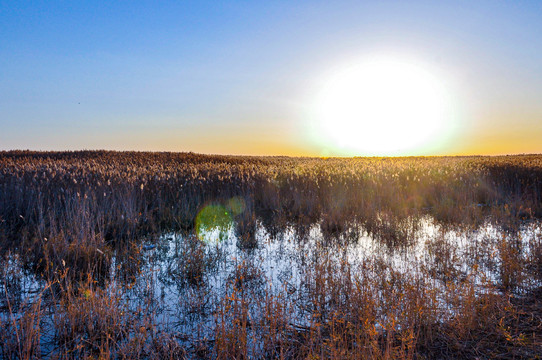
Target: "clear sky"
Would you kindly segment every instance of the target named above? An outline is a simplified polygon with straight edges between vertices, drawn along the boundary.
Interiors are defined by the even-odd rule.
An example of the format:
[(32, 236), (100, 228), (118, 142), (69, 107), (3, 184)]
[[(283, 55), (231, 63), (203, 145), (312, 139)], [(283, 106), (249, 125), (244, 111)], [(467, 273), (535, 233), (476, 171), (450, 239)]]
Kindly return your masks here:
[[(412, 65), (430, 74), (447, 92), (446, 122), (421, 145), (392, 153), (382, 149), (382, 155), (409, 155), (542, 153), (542, 1), (155, 1), (0, 1), (0, 149), (70, 150), (87, 149), (190, 151), (204, 153), (270, 155), (379, 155), (379, 150), (348, 146), (330, 138), (318, 111), (322, 92), (338, 72), (374, 57)], [(369, 140), (387, 141), (371, 133), (365, 122), (354, 125), (338, 121), (336, 136), (353, 139), (359, 134), (360, 142), (372, 144)], [(407, 92), (417, 92), (419, 73), (400, 66), (398, 72), (406, 71)], [(391, 140), (402, 136), (391, 132), (411, 121), (396, 111), (401, 126), (388, 126)], [(347, 90), (362, 91), (350, 84), (329, 97), (345, 98)], [(381, 108), (397, 108), (397, 96), (383, 101)], [(330, 109), (348, 106), (334, 104)]]

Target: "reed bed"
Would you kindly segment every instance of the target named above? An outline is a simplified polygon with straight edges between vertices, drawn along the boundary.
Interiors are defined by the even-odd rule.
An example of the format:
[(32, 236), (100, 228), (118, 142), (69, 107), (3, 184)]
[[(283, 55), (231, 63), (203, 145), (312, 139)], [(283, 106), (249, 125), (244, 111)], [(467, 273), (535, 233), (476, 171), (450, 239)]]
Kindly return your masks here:
[[(1, 309), (0, 352), (3, 358), (235, 358), (328, 359), (459, 358), (535, 358), (542, 353), (542, 318), (540, 292), (542, 277), (542, 236), (534, 230), (528, 239), (523, 238), (526, 226), (535, 229), (542, 216), (542, 156), (367, 158), (309, 158), (214, 156), (185, 153), (114, 152), (104, 151), (52, 152), (0, 151), (0, 298)], [(258, 261), (246, 254), (257, 254), (265, 248), (259, 230), (276, 243), (289, 232), (297, 247), (310, 246), (298, 279), (272, 283), (262, 269), (263, 258)], [(425, 241), (422, 264), (408, 272), (388, 261), (392, 253), (404, 254), (419, 243), (418, 234), (427, 218), (445, 233), (468, 234), (465, 247), (439, 234)], [(182, 290), (177, 317), (165, 317), (157, 310), (166, 299), (156, 291), (161, 276)], [(372, 238), (381, 250), (352, 263), (347, 255), (363, 235)], [(218, 230), (218, 240), (227, 235), (231, 223), (236, 240), (235, 260), (203, 235)], [(179, 233), (183, 239), (175, 249), (162, 250), (158, 240), (163, 233)], [(205, 329), (188, 335), (176, 324), (208, 318)], [(174, 259), (158, 269), (148, 265), (148, 249)], [(208, 290), (211, 277), (222, 271), (225, 286), (219, 297)], [(486, 227), (498, 228), (497, 235), (475, 242), (468, 237)], [(321, 235), (315, 243), (312, 235), (315, 225)], [(229, 261), (232, 268), (220, 267)]]

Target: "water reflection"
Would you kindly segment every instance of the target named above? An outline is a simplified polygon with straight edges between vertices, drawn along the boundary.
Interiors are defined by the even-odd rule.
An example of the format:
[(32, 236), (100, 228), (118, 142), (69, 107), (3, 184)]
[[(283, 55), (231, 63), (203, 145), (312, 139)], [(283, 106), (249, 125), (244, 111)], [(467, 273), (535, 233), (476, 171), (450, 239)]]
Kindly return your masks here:
[[(331, 238), (318, 223), (306, 228), (300, 236), (295, 226), (289, 226), (277, 235), (270, 234), (260, 222), (255, 222), (253, 237), (259, 246), (248, 249), (242, 245), (244, 239), (237, 234), (238, 223), (223, 227), (219, 243), (201, 239), (216, 238), (216, 228), (210, 227), (211, 234), (188, 235), (168, 234), (160, 237), (157, 248), (145, 253), (144, 274), (155, 273), (154, 287), (162, 294), (160, 311), (176, 317), (176, 330), (188, 334), (206, 329), (210, 331), (218, 309), (232, 292), (239, 293), (251, 304), (259, 304), (264, 296), (287, 296), (292, 307), (291, 318), (301, 324), (310, 321), (307, 317), (315, 292), (313, 280), (325, 266), (335, 269), (337, 276), (344, 276), (345, 271), (351, 279), (361, 276), (384, 281), (381, 287), (396, 286), (407, 279), (431, 283), (431, 288), (441, 295), (437, 306), (451, 317), (454, 309), (446, 300), (447, 287), (468, 283), (478, 286), (481, 291), (489, 286), (497, 288), (503, 281), (502, 261), (498, 248), (507, 235), (496, 226), (489, 224), (474, 230), (444, 228), (427, 216), (413, 226), (412, 239), (409, 246), (390, 248), (360, 225)], [(523, 226), (518, 235), (524, 249), (522, 256), (527, 259), (534, 244), (540, 243), (542, 232), (539, 224), (532, 223)], [(537, 281), (519, 276), (516, 285), (528, 287), (538, 285)], [(215, 208), (208, 213), (215, 215), (219, 211)]]
[[(254, 321), (263, 320), (265, 305), (271, 299), (280, 299), (281, 306), (287, 310), (287, 322), (303, 327), (314, 322), (316, 314), (323, 319), (338, 308), (351, 307), (349, 293), (358, 285), (376, 305), (372, 315), (374, 323), (384, 323), (389, 313), (389, 300), (418, 288), (416, 295), (430, 294), (431, 307), (437, 312), (439, 321), (453, 317), (457, 310), (457, 296), (467, 289), (480, 293), (514, 289), (520, 291), (542, 285), (538, 260), (542, 247), (542, 229), (539, 222), (524, 223), (514, 234), (490, 222), (474, 229), (442, 225), (429, 216), (418, 219), (406, 219), (398, 223), (381, 215), (381, 223), (366, 225), (349, 221), (339, 229), (331, 227), (327, 221), (277, 225), (248, 211), (245, 203), (233, 197), (225, 204), (208, 204), (199, 211), (194, 232), (168, 233), (119, 248), (112, 260), (110, 282), (122, 287), (124, 299), (134, 313), (149, 312), (155, 316), (156, 326), (176, 332), (183, 341), (191, 342), (213, 337), (219, 322), (228, 321), (228, 311), (244, 311)], [(3, 310), (7, 300), (20, 304), (40, 287), (39, 277), (21, 273), (22, 265), (16, 255), (4, 259), (1, 271)], [(525, 268), (514, 268), (521, 263)]]

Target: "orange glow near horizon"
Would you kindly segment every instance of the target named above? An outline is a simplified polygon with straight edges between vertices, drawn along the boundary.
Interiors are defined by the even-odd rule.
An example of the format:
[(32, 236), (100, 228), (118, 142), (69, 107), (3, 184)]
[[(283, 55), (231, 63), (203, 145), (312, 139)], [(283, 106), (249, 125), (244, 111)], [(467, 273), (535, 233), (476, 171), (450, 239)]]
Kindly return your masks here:
[[(207, 154), (236, 155), (329, 157), (374, 156), (378, 155), (341, 151), (335, 148), (306, 140), (304, 129), (286, 128), (277, 126), (267, 126), (262, 129), (241, 127), (215, 130), (203, 127), (196, 127), (189, 132), (178, 129), (159, 129), (153, 133), (137, 132), (127, 133), (122, 140), (115, 142), (115, 146), (109, 146), (114, 140), (113, 136), (100, 136), (95, 145), (80, 142), (65, 148), (36, 148), (31, 150), (72, 150), (91, 149), (152, 151), (193, 152)], [(382, 156), (418, 156), (493, 155), (519, 154), (526, 153), (542, 153), (542, 144), (540, 136), (542, 132), (542, 122), (536, 122), (536, 118), (523, 117), (523, 123), (527, 123), (531, 126), (508, 126), (509, 120), (513, 115), (507, 116), (478, 118), (476, 123), (467, 123), (456, 131), (456, 135), (443, 147), (435, 151), (422, 151), (392, 155), (383, 154)]]

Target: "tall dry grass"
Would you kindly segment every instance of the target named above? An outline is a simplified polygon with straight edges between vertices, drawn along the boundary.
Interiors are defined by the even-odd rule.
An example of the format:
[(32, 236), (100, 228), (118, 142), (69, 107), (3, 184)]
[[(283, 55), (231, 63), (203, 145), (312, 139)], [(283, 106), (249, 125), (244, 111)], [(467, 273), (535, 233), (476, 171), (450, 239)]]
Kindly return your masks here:
[[(526, 244), (518, 236), (521, 227), (542, 217), (542, 156), (324, 159), (310, 158), (207, 156), (195, 154), (120, 152), (40, 152), (14, 151), (0, 153), (0, 247), (2, 251), (2, 284), (1, 349), (3, 358), (225, 358), (314, 358), (353, 359), (510, 357), (527, 358), (542, 354), (542, 322), (539, 292), (542, 265), (540, 237)], [(208, 245), (195, 236), (198, 213), (208, 204), (224, 210), (234, 222), (239, 250), (249, 252), (261, 246), (255, 236), (257, 225), (276, 238), (292, 227), (300, 244), (305, 241), (316, 223), (324, 236), (315, 260), (308, 265), (297, 289), (266, 285), (256, 265), (242, 262), (231, 275), (226, 296), (213, 307), (212, 338), (189, 339), (161, 326), (151, 304), (155, 296), (141, 289), (148, 298), (135, 308), (129, 298), (131, 286), (152, 286), (136, 283), (142, 272), (141, 238), (151, 240), (163, 231), (177, 231), (188, 235), (170, 275), (184, 286), (202, 289), (215, 261), (206, 251)], [(503, 237), (473, 246), (464, 254), (446, 239), (435, 238), (427, 245), (426, 266), (403, 273), (375, 255), (356, 268), (340, 254), (359, 238), (360, 227), (391, 251), (412, 246), (422, 219), (429, 216), (444, 229), (473, 230), (488, 222), (502, 230)], [(29, 300), (17, 298), (21, 275), (13, 268), (13, 253), (20, 260), (16, 268), (32, 272), (43, 284), (38, 295)], [(194, 307), (206, 311), (202, 301)]]

